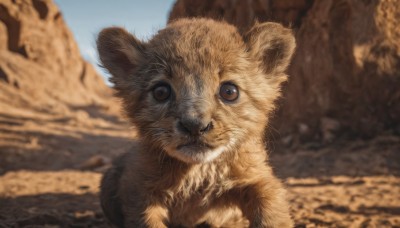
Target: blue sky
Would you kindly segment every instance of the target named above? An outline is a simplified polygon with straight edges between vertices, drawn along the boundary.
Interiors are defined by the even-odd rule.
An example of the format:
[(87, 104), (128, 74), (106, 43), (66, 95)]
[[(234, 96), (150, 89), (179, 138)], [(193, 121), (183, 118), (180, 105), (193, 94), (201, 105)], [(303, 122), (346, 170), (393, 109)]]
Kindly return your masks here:
[(110, 26), (119, 26), (124, 27), (129, 31), (133, 33), (140, 39), (149, 39), (157, 31), (165, 26), (167, 21), (168, 15), (172, 7), (175, 0), (114, 0), (98, 0), (94, 1), (84, 0), (54, 0), (62, 12), (65, 20), (69, 27), (72, 31), (84, 58), (93, 64), (102, 75), (106, 77), (107, 75), (102, 69), (97, 68), (98, 61), (97, 52), (95, 46), (95, 42), (97, 34), (102, 28)]

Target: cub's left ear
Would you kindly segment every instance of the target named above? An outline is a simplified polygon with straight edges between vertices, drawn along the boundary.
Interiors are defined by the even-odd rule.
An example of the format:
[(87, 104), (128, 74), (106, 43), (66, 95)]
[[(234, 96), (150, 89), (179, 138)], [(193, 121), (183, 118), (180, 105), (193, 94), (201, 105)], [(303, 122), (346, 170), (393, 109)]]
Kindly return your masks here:
[(289, 64), (296, 45), (295, 43), (295, 39), (292, 33), (291, 29), (284, 28), (283, 26), (277, 23), (267, 22), (265, 23), (257, 24), (252, 27), (244, 36), (244, 40), (248, 46), (250, 54), (255, 58), (260, 61), (265, 74), (279, 74), (284, 72)]

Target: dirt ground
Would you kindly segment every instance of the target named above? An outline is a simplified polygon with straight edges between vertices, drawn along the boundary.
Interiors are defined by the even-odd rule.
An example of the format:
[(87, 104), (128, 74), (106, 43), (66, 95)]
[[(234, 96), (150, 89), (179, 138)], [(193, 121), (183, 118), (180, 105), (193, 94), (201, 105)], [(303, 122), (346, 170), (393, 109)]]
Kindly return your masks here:
[[(0, 112), (0, 227), (109, 227), (102, 214), (97, 197), (100, 178), (111, 159), (129, 149), (131, 138), (136, 136), (124, 121), (99, 107), (77, 107), (59, 116), (33, 112), (23, 113)], [(400, 227), (400, 136), (382, 135), (369, 141), (357, 140), (338, 140), (330, 144), (322, 145), (314, 143), (295, 144), (284, 147), (275, 142), (270, 144), (271, 152), (271, 162), (278, 176), (282, 178), (286, 184), (293, 215), (297, 227)]]

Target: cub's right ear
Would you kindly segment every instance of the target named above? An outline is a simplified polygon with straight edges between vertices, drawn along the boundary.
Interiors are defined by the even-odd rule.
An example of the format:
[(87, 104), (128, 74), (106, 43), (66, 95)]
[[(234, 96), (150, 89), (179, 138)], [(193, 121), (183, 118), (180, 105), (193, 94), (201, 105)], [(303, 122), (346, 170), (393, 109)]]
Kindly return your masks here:
[(136, 69), (140, 62), (142, 61), (145, 48), (144, 44), (131, 34), (126, 31), (125, 29), (116, 27), (111, 27), (102, 30), (98, 36), (97, 43), (97, 47), (99, 54), (100, 59), (102, 64), (112, 75), (111, 81), (117, 85), (125, 82), (132, 74)]

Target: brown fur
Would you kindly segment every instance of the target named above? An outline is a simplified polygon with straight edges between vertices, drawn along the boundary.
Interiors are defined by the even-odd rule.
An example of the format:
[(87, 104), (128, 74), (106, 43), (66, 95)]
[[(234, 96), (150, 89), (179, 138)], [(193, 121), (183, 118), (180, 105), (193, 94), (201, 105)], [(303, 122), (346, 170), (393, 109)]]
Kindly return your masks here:
[[(126, 114), (139, 131), (139, 139), (132, 150), (115, 164), (104, 177), (101, 186), (101, 200), (104, 212), (111, 222), (120, 227), (193, 227), (207, 224), (212, 227), (293, 227), (285, 197), (285, 191), (281, 183), (273, 174), (269, 165), (263, 141), (263, 137), (269, 114), (274, 107), (274, 100), (280, 95), (280, 84), (286, 80), (285, 70), (295, 47), (295, 42), (291, 31), (275, 23), (258, 24), (242, 37), (234, 27), (225, 23), (204, 19), (182, 19), (170, 24), (147, 42), (142, 42), (121, 28), (107, 28), (100, 33), (97, 42), (102, 64), (110, 71), (117, 95), (122, 98)], [(210, 129), (198, 135), (189, 135), (179, 130), (179, 123), (189, 118), (194, 123), (212, 123)], [(239, 98), (233, 102), (225, 102), (219, 95), (220, 84), (228, 81), (234, 83), (239, 89)], [(166, 102), (156, 101), (152, 94), (153, 87), (161, 81), (170, 85), (172, 93)], [(200, 142), (188, 145), (192, 141)]]

